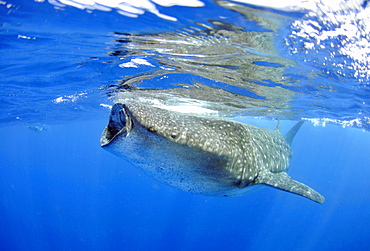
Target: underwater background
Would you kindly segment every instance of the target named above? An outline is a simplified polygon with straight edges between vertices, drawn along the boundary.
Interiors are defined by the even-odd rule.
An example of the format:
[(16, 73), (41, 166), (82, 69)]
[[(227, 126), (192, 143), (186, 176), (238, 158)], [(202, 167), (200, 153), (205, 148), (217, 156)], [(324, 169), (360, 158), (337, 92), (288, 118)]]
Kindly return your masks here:
[[(171, 0), (113, 1), (72, 0), (25, 1), (0, 1), (0, 110), (0, 250), (319, 250), (370, 250), (370, 168), (370, 112), (369, 59), (370, 9), (366, 1), (251, 1), (181, 1)], [(232, 119), (272, 129), (281, 121), (281, 132), (286, 133), (297, 120), (306, 120), (292, 144), (293, 156), (288, 173), (291, 177), (308, 185), (325, 196), (326, 202), (319, 204), (299, 196), (268, 187), (240, 197), (208, 197), (186, 193), (156, 181), (128, 163), (103, 150), (99, 144), (100, 135), (107, 124), (111, 107), (118, 96), (177, 111)]]

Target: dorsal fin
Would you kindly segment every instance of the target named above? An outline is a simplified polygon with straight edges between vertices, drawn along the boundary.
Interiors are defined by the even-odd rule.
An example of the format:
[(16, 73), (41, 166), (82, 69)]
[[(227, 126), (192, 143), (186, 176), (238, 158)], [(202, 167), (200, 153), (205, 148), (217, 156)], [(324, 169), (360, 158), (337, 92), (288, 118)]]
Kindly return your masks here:
[(277, 125), (275, 129), (275, 130), (280, 131), (280, 118), (279, 117), (277, 121)]
[(311, 188), (304, 184), (292, 179), (286, 172), (273, 173), (268, 170), (262, 170), (259, 174), (255, 181), (256, 184), (264, 184), (270, 186), (289, 192), (299, 195), (303, 196), (312, 200), (319, 203), (323, 203), (325, 200), (323, 196)]
[(304, 122), (305, 121), (300, 121), (294, 125), (288, 132), (288, 133), (285, 134), (285, 139), (289, 144), (290, 145), (291, 145), (294, 138), (296, 134)]

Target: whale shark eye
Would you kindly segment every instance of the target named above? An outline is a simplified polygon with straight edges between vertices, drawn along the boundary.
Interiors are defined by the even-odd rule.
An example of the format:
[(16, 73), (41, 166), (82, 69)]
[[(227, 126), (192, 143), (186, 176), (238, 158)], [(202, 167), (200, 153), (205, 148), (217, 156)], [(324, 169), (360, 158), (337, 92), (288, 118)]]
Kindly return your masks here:
[(148, 127), (148, 131), (155, 133), (156, 133), (156, 129), (155, 131), (154, 127)]
[(171, 134), (171, 138), (173, 139), (177, 139), (178, 137), (178, 135), (176, 134)]

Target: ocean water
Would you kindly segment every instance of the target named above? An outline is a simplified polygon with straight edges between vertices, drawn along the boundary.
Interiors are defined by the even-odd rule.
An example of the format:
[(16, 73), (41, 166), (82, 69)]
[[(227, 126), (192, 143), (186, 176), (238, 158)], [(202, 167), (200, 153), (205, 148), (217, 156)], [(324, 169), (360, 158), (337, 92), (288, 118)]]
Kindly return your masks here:
[[(370, 181), (370, 154), (369, 61), (370, 51), (369, 34), (370, 9), (366, 1), (286, 1), (282, 4), (271, 1), (143, 1), (29, 1), (0, 1), (0, 74), (1, 78), (0, 103), (0, 250), (370, 250)], [(325, 196), (326, 202), (319, 204), (299, 196), (268, 187), (240, 197), (208, 197), (186, 193), (156, 181), (127, 162), (103, 150), (99, 144), (100, 136), (109, 119), (109, 108), (118, 96), (177, 111), (229, 118), (273, 129), (280, 119), (283, 134), (298, 120), (306, 120), (292, 143), (293, 155), (288, 173), (292, 177), (310, 186)]]

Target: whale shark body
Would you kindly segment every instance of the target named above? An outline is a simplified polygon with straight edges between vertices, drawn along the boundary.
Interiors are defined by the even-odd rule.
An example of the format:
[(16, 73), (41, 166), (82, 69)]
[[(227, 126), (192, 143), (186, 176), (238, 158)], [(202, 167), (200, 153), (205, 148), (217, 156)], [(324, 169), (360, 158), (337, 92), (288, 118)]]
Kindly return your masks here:
[(124, 104), (118, 102), (112, 107), (109, 122), (102, 134), (100, 142), (102, 147), (108, 151), (130, 162), (158, 180), (185, 191), (193, 193), (211, 196), (228, 196), (242, 194), (248, 191), (250, 187), (257, 185), (266, 185), (300, 195), (319, 203), (324, 203), (324, 197), (311, 188), (293, 179), (286, 173), (292, 154), (290, 144), (304, 121), (299, 122), (283, 137), (279, 129), (273, 130), (258, 127), (226, 119), (185, 114), (143, 104), (134, 101), (130, 101)]

